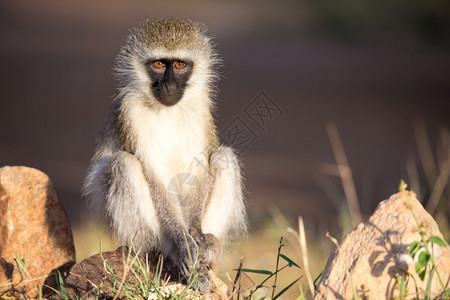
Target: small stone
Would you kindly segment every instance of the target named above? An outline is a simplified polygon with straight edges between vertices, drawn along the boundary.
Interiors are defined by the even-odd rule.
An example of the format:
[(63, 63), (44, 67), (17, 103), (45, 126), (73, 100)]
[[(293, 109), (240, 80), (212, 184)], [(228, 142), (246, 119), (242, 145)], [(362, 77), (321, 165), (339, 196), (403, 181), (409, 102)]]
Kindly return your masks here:
[[(38, 288), (49, 278), (49, 274), (63, 271), (73, 264), (75, 257), (75, 252), (71, 228), (65, 212), (59, 200), (53, 185), (48, 176), (38, 170), (32, 168), (16, 166), (12, 167), (7, 166), (0, 169), (0, 293), (9, 290), (18, 297), (25, 295), (29, 298), (36, 298), (38, 294)], [(16, 256), (25, 262), (25, 268), (23, 282), (15, 261)]]
[[(316, 292), (314, 299), (353, 299), (353, 289), (359, 295), (359, 299), (400, 299), (399, 289), (396, 282), (398, 276), (406, 277), (406, 299), (423, 298), (426, 290), (429, 271), (429, 265), (423, 282), (418, 276), (414, 268), (415, 263), (408, 253), (410, 244), (421, 239), (414, 215), (426, 234), (426, 240), (431, 234), (444, 240), (434, 219), (425, 211), (413, 192), (404, 191), (394, 195), (379, 204), (376, 210), (369, 220), (345, 236), (339, 247), (335, 249), (329, 258)], [(450, 247), (444, 247), (434, 244), (432, 254), (443, 282), (448, 290), (450, 282)], [(440, 298), (443, 290), (435, 273), (431, 285), (431, 299)]]

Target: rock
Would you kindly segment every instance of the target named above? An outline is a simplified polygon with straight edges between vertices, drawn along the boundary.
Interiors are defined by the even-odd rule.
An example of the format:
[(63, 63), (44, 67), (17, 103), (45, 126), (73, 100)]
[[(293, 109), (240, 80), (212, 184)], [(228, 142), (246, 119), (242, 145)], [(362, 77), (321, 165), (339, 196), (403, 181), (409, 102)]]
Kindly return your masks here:
[[(25, 295), (29, 298), (35, 298), (39, 295), (37, 286), (41, 286), (46, 279), (49, 285), (55, 276), (47, 276), (58, 271), (63, 271), (72, 265), (75, 258), (75, 251), (70, 224), (51, 181), (45, 174), (38, 170), (26, 167), (7, 167), (0, 168), (0, 295), (6, 290), (17, 297)], [(25, 260), (25, 269), (23, 283), (15, 261), (16, 256)]]
[[(159, 255), (155, 253), (151, 253), (146, 256), (138, 256), (139, 262), (135, 254), (129, 254), (126, 247), (119, 247), (117, 250), (94, 255), (74, 265), (65, 279), (64, 284), (68, 295), (71, 297), (77, 296), (84, 299), (95, 299), (97, 292), (104, 299), (112, 299), (116, 294), (124, 275), (124, 269), (128, 270), (126, 274), (127, 285), (140, 285), (138, 281), (129, 266), (139, 275), (140, 279), (145, 281), (145, 277), (138, 266), (139, 263), (146, 268), (148, 260), (149, 271), (148, 276), (153, 283), (155, 274), (157, 274), (156, 267), (158, 264)], [(164, 295), (168, 295), (182, 291), (186, 287), (179, 283), (179, 278), (178, 273), (168, 260), (164, 260), (161, 272), (161, 279), (168, 282), (158, 292)], [(188, 290), (188, 293), (184, 299), (201, 299), (222, 300), (229, 299), (227, 295), (228, 291), (227, 286), (210, 271), (215, 293), (204, 295)], [(123, 287), (119, 295), (118, 299), (129, 299), (131, 296), (125, 292), (131, 289)], [(147, 299), (159, 299), (154, 291)], [(60, 299), (56, 295), (50, 299)]]
[[(352, 289), (354, 288), (358, 294), (360, 299), (400, 299), (398, 287), (396, 281), (397, 276), (402, 275), (406, 278), (406, 299), (416, 299), (416, 281), (420, 299), (422, 300), (428, 278), (428, 270), (424, 281), (419, 279), (414, 268), (415, 263), (409, 254), (409, 247), (411, 243), (421, 239), (412, 211), (426, 233), (426, 238), (433, 235), (443, 238), (435, 221), (424, 209), (414, 193), (405, 191), (396, 194), (379, 204), (376, 210), (369, 220), (345, 236), (339, 247), (334, 250), (328, 261), (317, 289), (314, 299), (353, 299)], [(450, 247), (444, 247), (433, 245), (433, 256), (444, 284), (448, 289), (450, 282)], [(431, 298), (440, 297), (443, 290), (439, 283), (437, 276), (433, 274), (431, 290)], [(410, 275), (406, 275), (407, 271)]]

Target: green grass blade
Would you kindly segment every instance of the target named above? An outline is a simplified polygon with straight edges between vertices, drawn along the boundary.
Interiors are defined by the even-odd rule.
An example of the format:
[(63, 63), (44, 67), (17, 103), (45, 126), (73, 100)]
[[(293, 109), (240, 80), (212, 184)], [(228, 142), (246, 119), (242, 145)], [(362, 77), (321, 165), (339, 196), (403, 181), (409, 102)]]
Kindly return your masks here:
[(60, 273), (59, 271), (58, 273), (59, 285), (62, 293), (65, 297), (69, 297), (68, 296), (64, 283), (64, 282)]
[(48, 285), (44, 284), (44, 286), (45, 286), (51, 290), (60, 297), (63, 298), (63, 297), (58, 290)]
[(427, 282), (425, 298), (426, 300), (430, 299), (431, 291), (432, 278), (435, 270), (433, 266), (432, 266), (430, 270), (429, 275)]
[(297, 267), (301, 269), (301, 267), (288, 257), (285, 255), (280, 253), (279, 256), (289, 263), (289, 266), (293, 266), (292, 265)]
[(25, 271), (25, 267), (26, 263), (25, 258), (21, 258), (16, 254), (14, 259), (15, 259), (17, 267), (18, 270), (22, 281), (24, 280)]
[(142, 277), (134, 268), (134, 266), (131, 266), (130, 269), (134, 277), (138, 282), (138, 285), (136, 287), (136, 291), (140, 292), (138, 293), (143, 293), (145, 289), (145, 285), (143, 279), (142, 281)]
[(299, 298), (298, 296), (297, 300), (307, 300), (305, 296), (304, 295), (303, 289), (301, 283), (299, 283), (299, 287), (300, 293)]
[(317, 283), (321, 277), (324, 271), (323, 269), (319, 274), (314, 280), (313, 282), (314, 288), (314, 292), (316, 291), (317, 287)]
[(287, 286), (276, 295), (273, 298), (273, 300), (275, 300), (279, 297), (284, 293), (291, 287), (300, 280), (303, 276), (301, 276)]
[[(244, 269), (244, 268), (240, 270), (243, 272), (254, 273), (258, 274), (273, 275), (273, 272), (272, 272), (268, 270), (249, 269)], [(233, 269), (236, 271), (238, 271), (238, 269)]]

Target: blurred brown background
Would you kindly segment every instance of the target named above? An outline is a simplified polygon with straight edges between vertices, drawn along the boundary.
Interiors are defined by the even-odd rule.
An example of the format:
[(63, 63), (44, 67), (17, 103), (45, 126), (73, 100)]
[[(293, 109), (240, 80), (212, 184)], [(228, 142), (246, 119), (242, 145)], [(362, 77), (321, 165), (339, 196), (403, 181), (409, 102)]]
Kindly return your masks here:
[[(225, 62), (219, 87), (217, 123), (221, 131), (238, 116), (258, 137), (241, 155), (245, 168), (249, 211), (254, 229), (264, 222), (269, 207), (275, 204), (288, 219), (302, 214), (308, 223), (320, 230), (336, 228), (336, 217), (344, 200), (339, 179), (323, 172), (323, 163), (335, 163), (325, 127), (329, 121), (335, 122), (340, 132), (353, 174), (363, 213), (370, 214), (378, 202), (395, 192), (401, 178), (407, 178), (406, 161), (417, 162), (422, 177), (416, 147), (414, 124), (425, 124), (434, 152), (441, 130), (450, 127), (450, 5), (448, 1), (334, 1), (330, 0), (270, 1), (91, 1), (2, 1), (0, 9), (0, 165), (25, 165), (40, 169), (51, 177), (73, 224), (77, 225), (83, 215), (80, 188), (93, 150), (96, 137), (101, 129), (115, 90), (111, 71), (114, 59), (130, 27), (139, 25), (144, 18), (184, 17), (205, 22), (218, 45), (217, 49)], [(263, 90), (284, 112), (281, 117), (268, 121), (263, 131), (249, 119), (243, 109)], [(426, 199), (427, 189), (420, 189)]]

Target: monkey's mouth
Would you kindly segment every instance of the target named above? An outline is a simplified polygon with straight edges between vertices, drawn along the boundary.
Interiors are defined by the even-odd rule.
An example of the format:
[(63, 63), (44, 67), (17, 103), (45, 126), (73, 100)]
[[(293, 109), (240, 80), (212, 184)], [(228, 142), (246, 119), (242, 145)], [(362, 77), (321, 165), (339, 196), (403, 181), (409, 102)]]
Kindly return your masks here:
[(159, 102), (164, 105), (169, 107), (174, 105), (178, 103), (181, 99), (183, 95), (183, 93), (182, 89), (178, 87), (174, 84), (167, 85), (163, 84), (159, 84), (157, 85), (152, 87), (152, 90), (155, 97), (158, 101)]
[(167, 96), (165, 97), (156, 97), (158, 101), (159, 102), (164, 105), (168, 107), (172, 106), (178, 103), (181, 99), (181, 97), (171, 96)]

